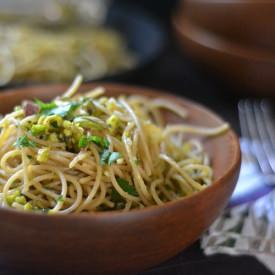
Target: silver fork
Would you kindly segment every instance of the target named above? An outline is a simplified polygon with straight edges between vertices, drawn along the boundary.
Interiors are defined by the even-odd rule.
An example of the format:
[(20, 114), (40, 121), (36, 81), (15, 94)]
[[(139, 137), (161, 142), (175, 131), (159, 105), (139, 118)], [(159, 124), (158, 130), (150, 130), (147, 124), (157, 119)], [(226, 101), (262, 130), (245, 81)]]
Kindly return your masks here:
[[(220, 216), (204, 236), (201, 244), (206, 254), (220, 253), (223, 252), (231, 254), (253, 254), (262, 259), (267, 255), (274, 257), (275, 253), (274, 245), (275, 241), (275, 192), (270, 192), (269, 194), (253, 203), (251, 200), (245, 201), (239, 199), (239, 203), (250, 202), (241, 206), (239, 205), (232, 208), (228, 208), (224, 215)], [(242, 161), (241, 174), (236, 189), (244, 190), (244, 195), (250, 197), (251, 193), (245, 192), (246, 187), (250, 188), (253, 186), (257, 192), (267, 184), (275, 186), (275, 129), (273, 123), (272, 113), (268, 101), (262, 101), (245, 99), (239, 102), (238, 108), (241, 131), (241, 137)], [(266, 189), (272, 189), (270, 186)]]
[(272, 119), (272, 113), (269, 101), (263, 100), (259, 101), (259, 100), (244, 99), (239, 102), (238, 106), (240, 126), (241, 128), (241, 140), (242, 156), (243, 158), (240, 181), (244, 176), (253, 177), (253, 180), (261, 181), (269, 185), (275, 185), (275, 127), (274, 129), (275, 119)]

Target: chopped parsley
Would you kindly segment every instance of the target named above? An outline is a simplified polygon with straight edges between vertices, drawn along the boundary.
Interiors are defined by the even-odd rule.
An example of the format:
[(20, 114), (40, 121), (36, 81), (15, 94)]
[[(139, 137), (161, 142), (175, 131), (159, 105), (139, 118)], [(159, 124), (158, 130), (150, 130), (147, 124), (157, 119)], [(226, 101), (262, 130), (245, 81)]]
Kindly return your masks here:
[(110, 144), (107, 138), (103, 137), (98, 137), (100, 136), (91, 135), (93, 136), (85, 136), (81, 137), (78, 144), (79, 148), (84, 148), (86, 147), (92, 142), (97, 145), (101, 148), (104, 149), (108, 149), (108, 148)]
[(113, 164), (115, 162), (120, 158), (121, 158), (121, 154), (118, 152), (112, 152), (109, 157), (108, 162), (109, 165)]
[(117, 192), (115, 188), (112, 188), (111, 195), (111, 199), (114, 203), (123, 202), (125, 201), (121, 195)]
[(30, 147), (36, 147), (36, 146), (35, 142), (34, 142), (30, 140), (29, 140), (27, 136), (22, 136), (18, 138), (17, 139), (15, 145), (17, 148)]
[(87, 137), (86, 136), (82, 136), (84, 137), (81, 137), (78, 143), (78, 147), (80, 148), (84, 148), (88, 146), (89, 145), (89, 141)]
[(97, 136), (92, 136), (91, 138), (92, 142), (93, 142), (98, 145), (104, 149), (108, 149), (109, 145), (110, 145), (110, 143), (107, 138), (101, 138)]
[(64, 118), (72, 119), (73, 112), (80, 106), (80, 103), (76, 102), (72, 102), (62, 105), (58, 106), (55, 102), (45, 103), (40, 100), (36, 99), (35, 102), (38, 106), (40, 110), (39, 113), (42, 115), (48, 116), (53, 115), (58, 115)]
[[(130, 185), (129, 182), (124, 179), (120, 178), (116, 178), (117, 182), (122, 189), (130, 195), (134, 196), (138, 196), (138, 194), (134, 186)], [(125, 199), (119, 194), (115, 188), (112, 188), (111, 195), (111, 199), (115, 204), (116, 202), (116, 208), (119, 209), (120, 209), (119, 205), (121, 205), (121, 203), (125, 203)]]
[(109, 156), (110, 158), (111, 151), (107, 150), (103, 150), (100, 154), (100, 164), (103, 165), (107, 164), (108, 162)]
[(105, 164), (111, 165), (115, 162), (120, 158), (121, 158), (121, 154), (118, 152), (112, 152), (106, 149), (104, 150), (100, 153), (100, 164), (103, 165), (107, 165)]
[(130, 183), (126, 180), (121, 178), (116, 178), (117, 182), (122, 189), (129, 194), (133, 196), (138, 196), (138, 194), (134, 186), (129, 184)]
[(50, 115), (48, 113), (53, 109), (57, 107), (56, 103), (53, 101), (49, 103), (45, 103), (38, 99), (35, 99), (35, 101), (36, 105), (40, 108), (39, 109), (40, 114), (46, 115)]
[(58, 115), (64, 118), (72, 119), (73, 113), (80, 105), (81, 104), (76, 102), (72, 102), (67, 104), (59, 106), (53, 109), (49, 112), (49, 115)]

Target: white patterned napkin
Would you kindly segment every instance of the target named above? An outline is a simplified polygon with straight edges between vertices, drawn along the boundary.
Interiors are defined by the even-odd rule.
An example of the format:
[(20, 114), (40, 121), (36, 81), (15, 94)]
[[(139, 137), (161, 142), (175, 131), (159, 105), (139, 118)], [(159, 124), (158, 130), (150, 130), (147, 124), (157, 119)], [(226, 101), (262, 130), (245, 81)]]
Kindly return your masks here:
[(264, 264), (275, 274), (275, 191), (272, 192), (259, 199), (252, 203), (248, 203), (225, 210), (223, 214), (217, 219), (203, 236), (201, 240), (201, 246), (207, 256), (217, 253), (224, 253), (232, 255), (241, 255), (243, 254), (256, 256), (255, 257)]

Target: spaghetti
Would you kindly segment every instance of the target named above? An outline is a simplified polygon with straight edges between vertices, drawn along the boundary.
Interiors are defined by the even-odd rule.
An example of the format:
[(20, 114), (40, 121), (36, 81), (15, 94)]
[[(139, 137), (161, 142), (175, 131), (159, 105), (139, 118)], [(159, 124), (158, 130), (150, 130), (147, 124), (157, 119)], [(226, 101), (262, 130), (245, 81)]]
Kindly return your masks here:
[(17, 83), (28, 82), (65, 82), (69, 81), (79, 72), (83, 75), (85, 79), (93, 79), (100, 78), (107, 75), (114, 74), (133, 68), (137, 63), (137, 58), (132, 50), (127, 46), (127, 42), (123, 36), (117, 31), (104, 26), (90, 27), (79, 26), (63, 28), (55, 28), (36, 26), (29, 24), (6, 24), (2, 23), (0, 26), (0, 87), (11, 82)]
[(79, 75), (63, 96), (55, 98), (52, 102), (46, 103), (39, 100), (32, 102), (25, 102), (20, 106), (15, 107), (14, 111), (4, 116), (0, 121), (1, 132), (0, 137), (0, 204), (5, 207), (28, 211), (65, 214), (96, 211), (119, 210), (127, 211), (131, 209), (163, 204), (169, 201), (177, 200), (201, 190), (212, 183), (212, 171), (209, 158), (199, 140), (190, 138), (190, 134), (212, 136), (220, 135), (228, 129), (228, 123), (216, 128), (206, 128), (184, 124), (166, 125), (161, 113), (163, 109), (184, 118), (189, 114), (181, 107), (160, 99), (151, 99), (138, 95), (111, 97), (104, 96), (104, 89), (100, 87), (84, 94), (75, 95), (82, 79)]

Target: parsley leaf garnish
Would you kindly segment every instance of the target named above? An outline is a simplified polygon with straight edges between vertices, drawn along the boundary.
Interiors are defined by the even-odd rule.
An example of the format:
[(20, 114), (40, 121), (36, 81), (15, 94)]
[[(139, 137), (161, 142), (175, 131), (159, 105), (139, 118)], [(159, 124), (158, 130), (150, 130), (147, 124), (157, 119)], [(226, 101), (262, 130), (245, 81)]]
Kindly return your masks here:
[(104, 149), (107, 149), (108, 148), (110, 144), (107, 138), (103, 137), (101, 137), (93, 135), (93, 136), (88, 137), (88, 140), (94, 143), (100, 147)]
[(110, 144), (107, 138), (93, 135), (91, 136), (84, 136), (80, 138), (78, 146), (80, 147), (78, 148), (84, 148), (86, 147), (92, 142), (97, 145), (101, 148), (104, 149), (108, 149), (108, 148)]
[(123, 197), (117, 192), (115, 188), (112, 188), (111, 195), (111, 200), (116, 203), (120, 202), (124, 202), (125, 201)]
[(107, 138), (103, 138), (102, 143), (101, 141), (102, 146), (101, 144), (102, 148), (107, 149), (109, 148), (110, 144), (109, 140)]
[(53, 109), (57, 107), (56, 103), (52, 101), (53, 102), (47, 103), (45, 103), (38, 99), (35, 99), (35, 101), (36, 105), (40, 108), (39, 109), (40, 114), (46, 115), (50, 115), (48, 113)]
[(35, 142), (34, 142), (30, 140), (29, 140), (27, 136), (22, 136), (18, 138), (17, 139), (15, 145), (15, 146), (19, 148), (28, 147), (36, 147), (36, 146)]
[[(134, 186), (130, 185), (129, 182), (124, 179), (120, 178), (116, 177), (117, 182), (122, 189), (129, 194), (134, 196), (138, 196), (138, 194)], [(125, 202), (125, 199), (117, 192), (115, 188), (112, 188), (111, 196), (111, 200), (116, 203), (118, 203)]]
[(107, 164), (108, 162), (108, 160), (110, 156), (111, 152), (108, 150), (103, 150), (100, 154), (100, 164), (103, 165)]
[(108, 165), (110, 165), (117, 161), (120, 157), (121, 159), (121, 154), (118, 152), (112, 152), (109, 157), (108, 161)]
[(111, 165), (115, 162), (120, 158), (121, 158), (121, 154), (118, 152), (112, 152), (108, 150), (104, 149), (106, 150), (103, 150), (100, 154), (100, 163), (101, 165), (105, 165), (106, 164)]
[(59, 106), (49, 111), (48, 115), (58, 115), (62, 117), (63, 118), (72, 119), (73, 113), (80, 105), (80, 104), (76, 102), (72, 102), (67, 104)]
[[(138, 196), (138, 194), (134, 186), (130, 185), (129, 182), (124, 179), (117, 177), (116, 178), (117, 182), (122, 189), (129, 194), (134, 196)], [(112, 188), (111, 195), (111, 201), (113, 201), (115, 203), (116, 207), (116, 209), (120, 209), (124, 208), (125, 204), (125, 199), (119, 194), (115, 188)]]
[(80, 103), (76, 102), (72, 102), (62, 105), (58, 106), (55, 102), (45, 103), (38, 99), (36, 99), (35, 102), (38, 106), (40, 110), (39, 113), (46, 116), (54, 115), (58, 115), (62, 117), (63, 118), (67, 117), (65, 118), (71, 119), (74, 111), (80, 106)]
[(117, 182), (122, 189), (129, 194), (133, 196), (138, 196), (138, 194), (134, 186), (130, 185), (128, 181), (124, 179), (120, 178), (116, 178)]
[(87, 137), (86, 136), (82, 136), (84, 137), (81, 137), (78, 143), (78, 147), (80, 148), (84, 148), (88, 146), (89, 142)]

